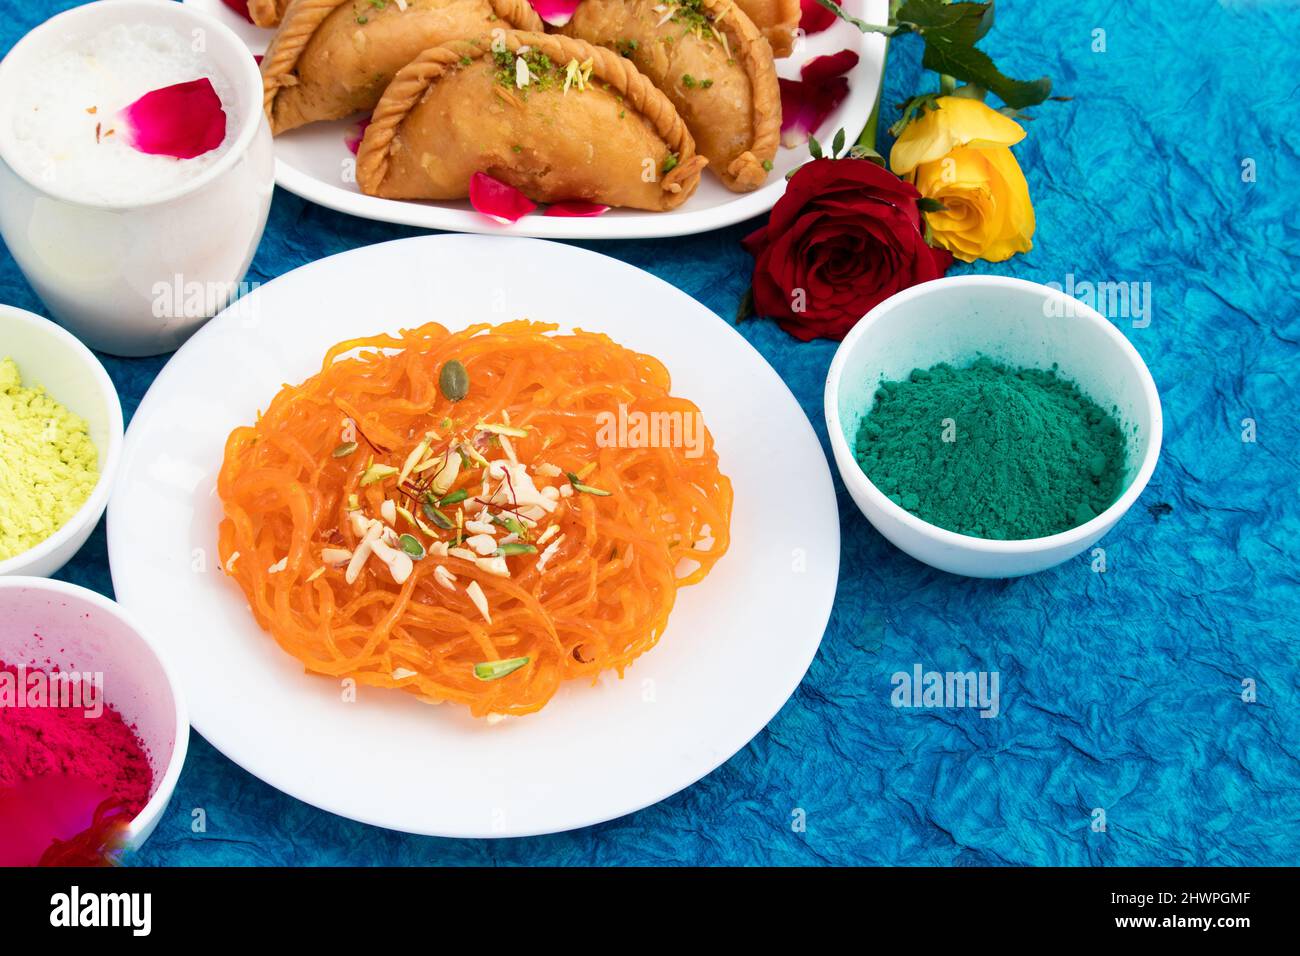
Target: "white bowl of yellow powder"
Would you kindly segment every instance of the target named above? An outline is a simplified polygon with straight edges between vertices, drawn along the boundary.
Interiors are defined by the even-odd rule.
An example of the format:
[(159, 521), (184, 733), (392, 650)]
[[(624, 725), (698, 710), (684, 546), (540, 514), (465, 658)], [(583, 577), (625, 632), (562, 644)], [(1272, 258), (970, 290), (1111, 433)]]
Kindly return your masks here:
[(104, 513), (123, 444), (123, 422), (120, 402), (107, 372), (92, 352), (68, 332), (45, 317), (0, 304), (0, 575), (50, 576), (60, 569), (83, 545)]

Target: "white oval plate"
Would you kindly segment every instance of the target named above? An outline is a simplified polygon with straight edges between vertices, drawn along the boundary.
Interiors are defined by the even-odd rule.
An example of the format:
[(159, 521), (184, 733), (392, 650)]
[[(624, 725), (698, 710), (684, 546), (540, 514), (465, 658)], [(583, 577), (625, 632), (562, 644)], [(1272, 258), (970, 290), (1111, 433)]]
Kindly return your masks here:
[[(210, 322), (163, 369), (133, 417), (108, 521), (109, 552), (117, 597), (173, 655), (196, 729), (226, 755), (262, 780), (321, 809), (383, 827), (450, 837), (518, 836), (566, 830), (618, 817), (663, 799), (710, 773), (760, 732), (797, 687), (818, 648), (833, 602), (839, 567), (839, 515), (826, 458), (809, 422), (775, 371), (729, 324), (671, 285), (622, 262), (563, 244), (498, 237), (436, 235), (366, 247), (309, 264), (264, 285)], [(662, 642), (634, 663), (623, 680), (607, 674), (595, 686), (568, 684), (541, 713), (489, 725), (455, 706), (430, 707), (405, 694), (362, 687), (357, 702), (344, 703), (339, 682), (310, 675), (255, 624), (241, 591), (215, 567), (219, 505), (214, 485), (228, 432), (254, 418), (285, 382), (299, 382), (317, 371), (328, 346), (348, 338), (439, 321), (450, 327), (521, 317), (605, 332), (625, 346), (660, 357), (673, 375), (673, 391), (698, 402), (735, 490), (732, 548), (703, 584), (682, 589)]]
[[(737, 223), (769, 211), (785, 190), (785, 174), (809, 159), (807, 147), (779, 148), (771, 175), (763, 188), (747, 194), (730, 193), (707, 169), (695, 195), (680, 208), (663, 214), (617, 209), (595, 218), (567, 218), (530, 215), (506, 227), (475, 212), (467, 202), (415, 202), (388, 200), (362, 195), (354, 181), (354, 159), (345, 142), (358, 128), (355, 120), (312, 124), (276, 138), (276, 177), (278, 184), (301, 197), (332, 209), (373, 220), (459, 232), (584, 239), (646, 238), (694, 234)], [(827, 30), (810, 37), (801, 37), (791, 57), (776, 61), (779, 76), (798, 79), (800, 66), (812, 57), (851, 48), (858, 52), (861, 60), (849, 74), (850, 94), (824, 124), (818, 136), (826, 142), (842, 127), (852, 143), (860, 135), (877, 96), (884, 65), (886, 40), (880, 34), (865, 35), (849, 24), (839, 20)], [(273, 32), (249, 24), (218, 0), (183, 0), (217, 17), (237, 32), (257, 55), (263, 53)], [(888, 0), (843, 0), (846, 12), (872, 23), (887, 22)]]

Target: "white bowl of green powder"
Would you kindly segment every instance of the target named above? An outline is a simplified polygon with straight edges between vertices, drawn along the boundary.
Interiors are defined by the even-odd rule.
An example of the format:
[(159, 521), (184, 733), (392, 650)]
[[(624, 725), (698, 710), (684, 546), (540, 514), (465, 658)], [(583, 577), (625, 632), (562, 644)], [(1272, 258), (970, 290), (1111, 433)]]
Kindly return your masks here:
[(118, 395), (106, 371), (92, 352), (68, 332), (45, 317), (0, 304), (0, 575), (51, 576), (82, 547), (105, 511), (123, 442), (123, 419)]
[(836, 463), (849, 493), (872, 525), (893, 544), (920, 561), (949, 572), (976, 577), (1009, 577), (1040, 571), (1081, 554), (1108, 533), (1140, 495), (1154, 471), (1162, 439), (1161, 407), (1155, 385), (1141, 356), (1114, 324), (1079, 300), (1040, 284), (996, 276), (959, 276), (928, 282), (893, 296), (867, 314), (848, 334), (831, 364), (825, 394), (825, 414)]

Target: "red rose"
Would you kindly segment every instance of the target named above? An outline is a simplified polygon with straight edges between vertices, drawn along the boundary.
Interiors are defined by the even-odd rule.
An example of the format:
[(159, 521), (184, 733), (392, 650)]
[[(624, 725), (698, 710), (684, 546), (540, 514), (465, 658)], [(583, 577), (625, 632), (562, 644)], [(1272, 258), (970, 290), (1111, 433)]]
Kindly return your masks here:
[(785, 193), (772, 210), (769, 223), (742, 240), (745, 248), (756, 258), (753, 285), (755, 311), (776, 319), (787, 332), (804, 341), (819, 337), (841, 339), (868, 310), (898, 291), (942, 276), (953, 261), (950, 252), (929, 247), (923, 236), (916, 188), (871, 161), (855, 159), (819, 159), (802, 166), (789, 182)]

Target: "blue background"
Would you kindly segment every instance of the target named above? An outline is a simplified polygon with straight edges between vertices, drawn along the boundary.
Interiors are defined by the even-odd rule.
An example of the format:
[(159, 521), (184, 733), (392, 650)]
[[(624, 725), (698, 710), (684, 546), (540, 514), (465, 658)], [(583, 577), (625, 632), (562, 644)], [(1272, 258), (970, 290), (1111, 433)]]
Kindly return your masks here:
[[(1034, 251), (1006, 263), (955, 267), (1033, 279), (1150, 282), (1153, 306), (1149, 328), (1115, 320), (1149, 364), (1165, 404), (1165, 448), (1155, 476), (1137, 506), (1104, 541), (1109, 569), (1094, 574), (1086, 555), (1037, 576), (1005, 582), (966, 580), (931, 570), (892, 548), (866, 523), (837, 482), (844, 535), (839, 595), (821, 650), (800, 688), (766, 730), (720, 770), (657, 806), (587, 830), (541, 838), (475, 842), (410, 837), (339, 819), (284, 796), (236, 767), (196, 735), (171, 808), (136, 862), (148, 864), (1175, 864), (1292, 864), (1300, 860), (1300, 724), (1297, 499), (1300, 253), (1296, 223), (1300, 6), (1284, 0), (1005, 2), (983, 47), (1015, 76), (1052, 75), (1057, 93), (1074, 98), (1037, 107), (1018, 153), (1039, 217)], [(748, 283), (752, 262), (737, 243), (757, 222), (692, 238), (585, 244), (666, 278), (730, 321)], [(415, 234), (415, 230), (337, 215), (279, 190), (250, 278), (265, 282), (311, 260), (356, 247)], [(894, 710), (889, 675), (917, 663), (937, 670), (998, 670), (1003, 715), (983, 721), (972, 712)], [(787, 381), (825, 443), (821, 387), (835, 343), (799, 343), (765, 320), (740, 327)], [(937, 82), (919, 69), (920, 43), (908, 36), (890, 45), (882, 128), (898, 116), (895, 104)], [(129, 417), (164, 361), (105, 359)], [(59, 576), (111, 594), (103, 527)], [(0, 50), (69, 3), (0, 3)], [(0, 260), (0, 302), (45, 312), (7, 253)], [(191, 809), (207, 810), (207, 833), (190, 833)], [(1241, 441), (1244, 418), (1257, 421), (1258, 442)], [(1241, 700), (1243, 678), (1256, 681), (1258, 701)], [(1094, 807), (1106, 810), (1106, 832), (1091, 830)], [(1243, 182), (1243, 161), (1252, 159), (1258, 181)], [(796, 807), (806, 813), (806, 831), (791, 827)], [(1105, 30), (1105, 52), (1094, 51), (1095, 30)]]

